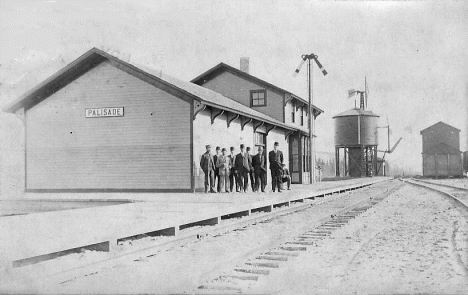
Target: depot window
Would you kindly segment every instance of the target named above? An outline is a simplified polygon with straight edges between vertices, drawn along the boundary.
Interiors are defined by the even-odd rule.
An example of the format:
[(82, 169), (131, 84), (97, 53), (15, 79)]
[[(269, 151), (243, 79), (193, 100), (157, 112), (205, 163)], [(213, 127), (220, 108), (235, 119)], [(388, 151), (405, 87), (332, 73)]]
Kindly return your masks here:
[(295, 102), (292, 102), (291, 105), (291, 122), (294, 123), (295, 123), (295, 116), (296, 110), (296, 106)]
[(266, 134), (258, 132), (255, 132), (254, 135), (254, 142), (256, 147), (261, 146), (265, 148), (266, 142)]
[(304, 109), (305, 108), (301, 107), (301, 110), (300, 123), (302, 127), (304, 124)]
[(266, 90), (251, 90), (250, 93), (251, 107), (267, 106), (266, 105)]

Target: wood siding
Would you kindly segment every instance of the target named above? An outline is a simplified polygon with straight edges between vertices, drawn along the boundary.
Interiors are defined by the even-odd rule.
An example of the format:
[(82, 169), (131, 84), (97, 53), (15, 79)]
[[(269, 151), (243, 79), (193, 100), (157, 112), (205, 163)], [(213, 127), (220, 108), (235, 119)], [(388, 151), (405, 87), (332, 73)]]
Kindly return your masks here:
[(437, 145), (441, 143), (444, 143), (452, 147), (457, 150), (460, 150), (459, 131), (447, 125), (443, 124), (438, 124), (422, 132), (422, 149), (424, 154), (427, 151), (432, 147)]
[(254, 109), (284, 123), (283, 111), (284, 113), (284, 108), (283, 95), (266, 88), (262, 85), (251, 82), (230, 72), (223, 72), (200, 86), (202, 86), (224, 95), (250, 108), (250, 90), (255, 90), (266, 89), (266, 95), (267, 105), (260, 107), (251, 107)]
[[(212, 152), (214, 155), (216, 146), (223, 147), (229, 150), (231, 146), (235, 147), (235, 152), (237, 155), (240, 151), (239, 147), (242, 142), (246, 147), (252, 147), (251, 156), (255, 155), (257, 151), (254, 147), (254, 140), (253, 123), (248, 123), (242, 131), (240, 118), (232, 121), (229, 128), (227, 127), (226, 114), (223, 114), (216, 118), (213, 124), (211, 124), (210, 109), (208, 108), (197, 114), (194, 124), (194, 132), (193, 136), (194, 140), (193, 156), (194, 160), (193, 165), (195, 178), (196, 190), (201, 191), (204, 187), (204, 174), (199, 165), (201, 155), (205, 152), (205, 146), (209, 143), (212, 147)], [(273, 145), (275, 141), (280, 142), (280, 150), (283, 151), (285, 164), (288, 165), (289, 153), (289, 147), (285, 137), (285, 131), (281, 128), (270, 131), (267, 137), (267, 152), (273, 149)], [(271, 177), (269, 172), (267, 178), (268, 185), (271, 185)], [(257, 131), (262, 132), (266, 129), (261, 126)]]
[[(143, 189), (156, 190), (191, 189), (190, 138), (191, 123), (190, 118), (191, 107), (189, 103), (178, 98), (104, 62), (75, 80), (26, 112), (26, 179), (26, 189), (56, 189), (60, 190), (77, 189)], [(85, 118), (85, 108), (124, 107), (124, 117)]]
[(435, 155), (423, 155), (423, 176), (437, 177), (458, 176), (462, 176), (462, 161), (461, 154), (457, 155), (451, 154), (439, 154)]
[[(304, 116), (303, 120), (303, 124), (301, 126), (301, 108), (297, 109), (291, 101), (289, 101), (284, 108), (285, 110), (285, 116), (284, 123), (288, 124), (302, 128), (308, 129), (308, 118), (307, 105), (304, 105), (304, 110), (303, 112)], [(292, 122), (292, 113), (294, 109), (295, 116), (295, 120), (296, 121)], [(313, 120), (312, 125), (314, 122)]]

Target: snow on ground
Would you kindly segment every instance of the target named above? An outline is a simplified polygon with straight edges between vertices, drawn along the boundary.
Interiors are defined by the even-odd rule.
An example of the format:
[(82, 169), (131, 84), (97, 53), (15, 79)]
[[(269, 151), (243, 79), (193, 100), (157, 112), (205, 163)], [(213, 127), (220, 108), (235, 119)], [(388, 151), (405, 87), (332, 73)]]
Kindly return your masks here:
[(468, 294), (468, 213), (459, 209), (443, 197), (435, 193), (411, 186), (405, 186), (401, 190), (337, 231), (313, 250), (300, 255), (299, 259), (286, 263), (279, 269), (253, 287), (252, 292), (266, 292), (274, 294), (416, 294), (424, 293), (435, 294)]
[(425, 181), (429, 181), (436, 184), (440, 184), (449, 185), (462, 188), (468, 189), (468, 178), (459, 178), (455, 179), (424, 179)]
[[(132, 294), (150, 293), (163, 294), (178, 292), (191, 292), (209, 279), (226, 270), (231, 270), (240, 262), (244, 261), (249, 257), (275, 247), (285, 241), (307, 230), (312, 224), (316, 225), (319, 219), (330, 216), (337, 208), (328, 203), (333, 199), (342, 197), (347, 201), (341, 205), (347, 207), (348, 202), (353, 203), (393, 185), (389, 181), (371, 187), (340, 195), (328, 196), (324, 206), (317, 205), (296, 213), (286, 215), (225, 233), (190, 241), (182, 245), (163, 250), (157, 250), (150, 257), (144, 256), (139, 259), (127, 260), (123, 259), (118, 262), (107, 265), (96, 266), (87, 276), (76, 277), (61, 283), (39, 282), (30, 283), (22, 288), (15, 288), (15, 291), (22, 293), (40, 293), (79, 294), (83, 293), (102, 294), (115, 294), (119, 293)], [(145, 243), (144, 239), (131, 241), (133, 243)], [(227, 220), (222, 223), (228, 223), (233, 221)]]

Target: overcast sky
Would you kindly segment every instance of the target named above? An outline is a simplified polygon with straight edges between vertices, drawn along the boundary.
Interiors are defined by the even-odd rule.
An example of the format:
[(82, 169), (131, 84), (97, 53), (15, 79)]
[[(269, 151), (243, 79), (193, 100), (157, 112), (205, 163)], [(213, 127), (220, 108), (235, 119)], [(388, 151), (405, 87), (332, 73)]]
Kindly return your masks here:
[[(178, 78), (189, 80), (222, 61), (238, 68), (240, 57), (250, 56), (250, 73), (307, 98), (306, 69), (295, 79), (292, 74), (303, 53), (316, 53), (329, 74), (325, 78), (315, 67), (314, 78), (314, 103), (326, 112), (317, 121), (317, 150), (334, 153), (333, 141), (334, 127), (331, 117), (354, 106), (354, 100), (347, 98), (347, 90), (351, 88), (363, 88), (366, 75), (370, 89), (369, 108), (380, 116), (381, 125), (391, 124), (392, 132), (392, 143), (400, 137), (404, 138), (401, 144), (389, 158), (395, 164), (404, 165), (417, 171), (421, 170), (421, 138), (419, 131), (439, 121), (443, 121), (461, 129), (461, 150), (468, 150), (466, 137), (468, 104), (468, 3), (464, 1), (412, 2), (296, 1), (62, 1), (0, 1), (0, 91), (2, 104), (13, 99), (92, 47), (110, 48), (131, 55), (133, 60), (161, 69)], [(387, 146), (386, 136), (381, 136), (382, 150)]]

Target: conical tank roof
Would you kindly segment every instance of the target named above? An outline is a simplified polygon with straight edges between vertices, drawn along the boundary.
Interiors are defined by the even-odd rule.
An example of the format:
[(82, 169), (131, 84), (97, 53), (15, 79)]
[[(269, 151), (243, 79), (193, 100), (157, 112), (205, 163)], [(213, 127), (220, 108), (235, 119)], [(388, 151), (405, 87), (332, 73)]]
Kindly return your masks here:
[(371, 111), (358, 108), (353, 108), (341, 113), (334, 116), (333, 118), (343, 117), (354, 116), (363, 116), (376, 117), (380, 117)]

